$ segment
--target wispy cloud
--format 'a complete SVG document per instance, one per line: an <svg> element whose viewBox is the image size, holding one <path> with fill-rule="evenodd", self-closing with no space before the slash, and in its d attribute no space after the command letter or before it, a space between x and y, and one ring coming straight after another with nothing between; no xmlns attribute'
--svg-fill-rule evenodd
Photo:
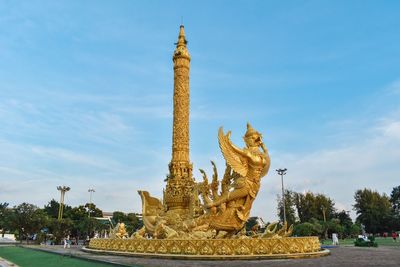
<svg viewBox="0 0 400 267"><path fill-rule="evenodd" d="M390 193L391 189L399 184L398 179L398 162L400 162L400 120L392 118L384 123L380 122L370 126L369 134L364 136L356 142L337 147L325 148L311 153L281 154L272 155L272 165L269 175L263 179L260 195L255 204L253 214L261 214L269 220L277 219L272 216L276 211L276 203L275 196L280 194L280 179L273 170L283 167L289 168L285 180L286 187L299 192L309 191L323 193L335 200L337 209L353 210L354 196L356 190L366 187L375 189L383 193Z"/></svg>

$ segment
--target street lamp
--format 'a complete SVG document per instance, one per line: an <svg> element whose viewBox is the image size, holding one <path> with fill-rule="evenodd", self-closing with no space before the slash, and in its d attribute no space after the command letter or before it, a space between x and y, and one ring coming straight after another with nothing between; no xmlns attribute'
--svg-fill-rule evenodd
<svg viewBox="0 0 400 267"><path fill-rule="evenodd" d="M286 173L287 169L286 168L284 169L278 169L276 170L279 176L280 175L281 175L281 179L282 193L283 212L284 218L284 225L286 222L286 211L285 202L284 185L283 178Z"/></svg>
<svg viewBox="0 0 400 267"><path fill-rule="evenodd" d="M90 188L89 187L88 191L90 194L89 207L88 209L89 213L88 217L90 218L90 214L92 201L92 193L96 192L95 191L94 189Z"/></svg>
<svg viewBox="0 0 400 267"><path fill-rule="evenodd" d="M58 185L57 190L59 190L61 194L60 200L60 203L58 215L58 220L61 220L63 215L64 201L65 192L69 191L70 189L70 187L64 186L59 186Z"/></svg>

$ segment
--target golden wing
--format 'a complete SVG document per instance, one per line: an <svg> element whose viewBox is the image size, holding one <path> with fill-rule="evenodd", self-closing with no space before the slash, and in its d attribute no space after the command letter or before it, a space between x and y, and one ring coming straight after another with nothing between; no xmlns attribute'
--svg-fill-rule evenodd
<svg viewBox="0 0 400 267"><path fill-rule="evenodd" d="M264 177L268 172L270 167L270 158L268 152L266 152L266 161L267 161L265 165L264 165L262 170L261 173L260 177Z"/></svg>
<svg viewBox="0 0 400 267"><path fill-rule="evenodd" d="M246 176L248 171L247 159L240 154L244 152L239 148L238 148L234 145L232 143L230 139L230 131L225 135L224 135L222 127L220 127L218 134L219 145L222 153L228 165L237 173L244 177Z"/></svg>

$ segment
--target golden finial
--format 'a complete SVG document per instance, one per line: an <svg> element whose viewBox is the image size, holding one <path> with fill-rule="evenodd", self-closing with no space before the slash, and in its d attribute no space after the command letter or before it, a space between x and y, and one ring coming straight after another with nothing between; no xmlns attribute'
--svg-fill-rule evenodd
<svg viewBox="0 0 400 267"><path fill-rule="evenodd" d="M173 59L174 61L174 63L176 58L185 58L189 60L190 62L190 56L187 47L187 41L185 38L184 26L182 25L181 24L180 29L177 43L175 43L176 45L176 50L175 48Z"/></svg>
<svg viewBox="0 0 400 267"><path fill-rule="evenodd" d="M184 26L182 25L181 24L178 38L177 47L183 46L186 47L187 42L185 38Z"/></svg>

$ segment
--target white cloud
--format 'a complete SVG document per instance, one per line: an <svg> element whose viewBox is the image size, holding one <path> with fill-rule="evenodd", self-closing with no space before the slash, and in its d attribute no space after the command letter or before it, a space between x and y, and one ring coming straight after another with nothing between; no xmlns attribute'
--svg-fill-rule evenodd
<svg viewBox="0 0 400 267"><path fill-rule="evenodd" d="M143 165L134 163L130 166L109 158L103 158L98 155L89 155L58 148L18 145L2 141L0 157L3 161L0 165L0 201L9 201L13 205L26 201L42 206L52 198L58 199L58 193L55 188L59 185L64 184L71 186L71 190L67 195L66 201L71 205L78 205L86 202L88 198L87 188L95 187L94 200L97 205L104 210L141 211L141 205L137 190L141 189L146 190L156 197L161 197L164 186L163 180L167 169L170 153L168 148L148 152L144 157L151 157L151 161ZM356 217L352 209L354 191L365 187L388 193L393 187L398 185L398 179L400 156L400 142L398 129L400 121L393 119L383 119L379 125L372 125L369 135L364 136L350 145L327 148L310 153L282 154L277 151L271 151L272 165L269 174L263 178L261 188L251 214L261 216L268 221L276 221L276 197L281 193L280 178L274 170L281 167L289 168L285 180L285 186L298 192L309 191L323 193L335 200L337 209L352 210L352 217ZM197 180L202 179L196 169L204 168L210 176L211 172L210 159L215 159L220 173L223 172L224 165L222 157L217 148L212 150L217 154L197 155L192 156L195 169L194 173ZM64 173L46 165L31 166L33 158L43 161L54 161L59 165L74 168L72 172ZM88 168L82 173L84 167Z"/></svg>
<svg viewBox="0 0 400 267"><path fill-rule="evenodd" d="M380 128L384 135L386 137L389 139L393 139L400 140L400 121L390 121L392 122L388 122L387 124Z"/></svg>
<svg viewBox="0 0 400 267"><path fill-rule="evenodd" d="M37 146L28 146L0 141L0 202L9 202L12 206L25 202L33 203L40 206L44 205L52 198L58 199L59 195L55 187L65 185L72 187L66 196L66 204L76 206L88 201L87 188L95 188L94 202L102 209L108 211L120 210L128 212L141 210L140 198L137 194L137 190L142 189L147 190L157 196L162 196L162 188L158 185L164 180L167 169L165 157L156 156L152 157L152 161L144 166L139 163L133 161L131 165L124 164L111 158L106 158L96 155L89 155L63 149ZM148 156L153 155L150 150ZM166 168L159 168L163 164Z"/></svg>
<svg viewBox="0 0 400 267"><path fill-rule="evenodd" d="M374 134L361 137L358 141L344 147L339 146L306 154L285 154L271 155L272 161L270 172L263 180L260 193L254 205L253 214L258 214L270 221L276 220L276 195L281 193L280 178L274 170L283 166L289 169L285 178L286 187L299 192L308 191L326 194L336 202L336 208L352 211L352 216L356 217L352 206L354 202L354 194L357 189L368 188L376 189L380 192L389 194L392 188L399 185L400 161L400 130L400 120L391 119L380 125L372 127Z"/></svg>

